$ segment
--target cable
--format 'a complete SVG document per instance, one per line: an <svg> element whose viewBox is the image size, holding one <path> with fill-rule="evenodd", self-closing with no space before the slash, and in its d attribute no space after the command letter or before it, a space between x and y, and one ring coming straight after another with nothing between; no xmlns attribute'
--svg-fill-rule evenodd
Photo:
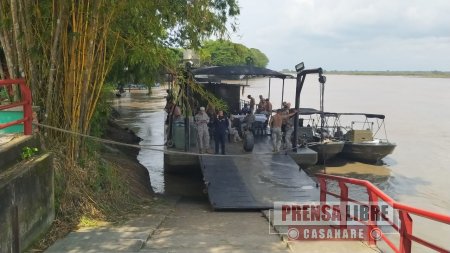
<svg viewBox="0 0 450 253"><path fill-rule="evenodd" d="M152 146L165 146L163 145L142 145L130 144L109 140L76 132L60 128L39 123L33 122L34 125L50 129L61 132L79 136L97 141L98 142L117 145L136 148L149 150L171 154L189 155L196 156L206 156L229 157L245 157L249 158L258 155L267 155L280 154L288 151L296 148L283 149L278 152L271 152L253 153L238 155L226 155L206 154L202 154L190 152L179 151L163 149L152 148Z"/></svg>

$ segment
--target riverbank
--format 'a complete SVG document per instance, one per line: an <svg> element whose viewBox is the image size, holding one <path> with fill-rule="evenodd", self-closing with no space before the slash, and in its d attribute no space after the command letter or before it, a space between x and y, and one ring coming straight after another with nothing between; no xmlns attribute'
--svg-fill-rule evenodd
<svg viewBox="0 0 450 253"><path fill-rule="evenodd" d="M146 199L153 197L153 192L150 181L150 177L147 168L142 165L137 159L140 149L138 148L110 144L103 147L102 156L120 168L119 172L122 179L128 183L129 189L133 195ZM124 128L114 121L115 120L110 119L106 128L104 138L118 142L129 144L139 145L141 139L133 131L128 128Z"/></svg>
<svg viewBox="0 0 450 253"><path fill-rule="evenodd" d="M325 74L342 75L355 75L382 76L408 76L412 77L435 78L450 78L450 72L436 71L325 71Z"/></svg>
<svg viewBox="0 0 450 253"><path fill-rule="evenodd" d="M450 78L450 72L444 71L355 71L346 71L328 70L324 70L324 74L339 75L344 75L367 76L407 76L412 77L433 78ZM280 72L287 74L296 75L296 71L284 71L284 70Z"/></svg>
<svg viewBox="0 0 450 253"><path fill-rule="evenodd" d="M137 159L139 148L111 144L104 144L94 143L95 150L91 156L91 161L87 161L71 169L61 169L67 165L62 161L63 157L55 150L55 179L56 183L55 192L57 203L56 217L49 231L27 251L34 252L42 252L51 245L68 235L71 231L75 231L81 228L104 226L110 224L114 224L128 220L133 217L147 211L150 206L157 204L150 182L148 170ZM113 113L114 117L107 121L102 138L128 144L139 145L141 140L131 129L119 125L116 121L121 118L117 112ZM81 181L80 172L89 174L82 176L85 180ZM78 178L78 182L73 182L74 177ZM61 177L72 179L61 180ZM92 165L98 168L92 169Z"/></svg>

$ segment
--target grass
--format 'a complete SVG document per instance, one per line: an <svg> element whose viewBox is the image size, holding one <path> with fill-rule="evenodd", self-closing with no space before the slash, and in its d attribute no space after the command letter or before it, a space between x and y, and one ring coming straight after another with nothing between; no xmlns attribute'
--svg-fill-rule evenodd
<svg viewBox="0 0 450 253"><path fill-rule="evenodd" d="M85 215L82 215L80 219L78 225L78 227L94 227L103 226L111 223L107 222L106 222L102 220L96 219L93 218Z"/></svg>
<svg viewBox="0 0 450 253"><path fill-rule="evenodd" d="M70 166L64 155L64 149L61 147L53 151L55 157L54 161L55 177L55 208L56 214L55 220L46 235L40 239L37 243L32 246L33 250L40 251L44 250L58 239L63 237L70 232L80 227L90 227L103 226L112 223L121 222L131 215L144 212L145 206L151 205L151 196L145 199L137 197L136 193L130 190L129 186L122 168L104 158L102 153L90 151L86 153L86 157L83 162ZM117 156L125 156L122 154L117 154Z"/></svg>

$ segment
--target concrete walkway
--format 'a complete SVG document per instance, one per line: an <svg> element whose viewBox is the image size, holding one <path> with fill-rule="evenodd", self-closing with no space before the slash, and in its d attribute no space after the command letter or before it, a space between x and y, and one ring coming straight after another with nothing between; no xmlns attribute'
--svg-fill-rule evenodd
<svg viewBox="0 0 450 253"><path fill-rule="evenodd" d="M179 203L173 213L167 217L161 226L150 239L142 250L142 252L209 252L213 253L230 252L289 252L286 244L281 241L279 236L269 234L269 224L260 212L213 212L208 202L201 198L196 199L192 198L183 198Z"/></svg>
<svg viewBox="0 0 450 253"><path fill-rule="evenodd" d="M56 253L65 252L72 253L117 252L138 252L142 249L146 242L154 233L171 211L172 213L178 199L165 199L163 200L158 200L158 204L150 208L147 213L121 224L90 228L82 228L76 231L70 233L64 238L59 240L45 251L48 253Z"/></svg>
<svg viewBox="0 0 450 253"><path fill-rule="evenodd" d="M148 213L119 225L94 228L84 228L71 233L64 238L58 241L46 251L47 253L62 252L76 253L87 252L144 252L149 253L158 252L187 252L191 253L202 252L218 253L227 252L309 252L351 252L370 253L379 252L368 247L362 242L336 242L324 241L302 242L288 242L285 237L269 233L269 229L274 232L263 212L213 212L205 196L186 196L179 199L170 199L164 201L160 204L149 209Z"/></svg>

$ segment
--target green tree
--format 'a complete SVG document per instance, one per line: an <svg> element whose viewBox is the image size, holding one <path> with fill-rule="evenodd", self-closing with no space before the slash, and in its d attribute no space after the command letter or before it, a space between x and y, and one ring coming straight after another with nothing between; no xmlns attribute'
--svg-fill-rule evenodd
<svg viewBox="0 0 450 253"><path fill-rule="evenodd" d="M234 17L240 13L236 0L207 0L185 1L176 0L158 1L139 0L137 1L127 1L122 7L119 17L115 19L113 28L119 39L117 44L116 57L112 70L108 76L108 80L115 82L133 82L152 83L162 78L164 73L174 71L182 58L182 52L179 48L197 48L205 38L215 35L220 37L225 35L227 31L226 26L228 19ZM231 26L234 27L234 21Z"/></svg>
<svg viewBox="0 0 450 253"><path fill-rule="evenodd" d="M220 37L226 34L228 21L239 14L237 0L85 0L41 0L37 1L23 0L0 0L0 77L11 78L25 77L32 90L34 104L40 106L44 113L44 124L88 135L91 131L91 124L98 111L98 106L105 89L106 79L115 82L131 78L137 82L153 82L160 73L171 72L176 74L180 51L172 48L196 48L206 39L212 35ZM84 139L78 136L46 130L46 139L58 154L56 174L57 186L64 196L57 199L58 204L64 202L57 210L64 212L74 209L83 210L87 213L97 213L97 209L93 212L89 208L93 206L100 208L96 201L101 200L104 205L114 193L106 191L98 199L92 200L92 183L98 175L103 175L100 159L90 159ZM94 166L84 166L82 161L87 161L91 164L97 162ZM75 219L77 215L68 215L64 218ZM104 186L93 189L98 192ZM77 190L67 190L71 186Z"/></svg>
<svg viewBox="0 0 450 253"><path fill-rule="evenodd" d="M269 62L269 60L267 56L258 49L254 48L250 48L250 55L254 60L255 66L262 67L266 67Z"/></svg>
<svg viewBox="0 0 450 253"><path fill-rule="evenodd" d="M0 46L3 52L0 63L7 71L1 75L11 78L24 76L33 90L35 104L40 105L46 113L45 122L51 125L87 134L90 129L90 124L105 81L130 81L151 83L166 72L176 72L180 52L171 48L198 47L202 41L212 35L220 37L226 34L228 20L240 14L236 0L207 0L185 1L178 0L156 1L141 0L125 1L106 0L66 1L56 1L0 0ZM74 159L80 155L78 152L82 143L79 139L53 133L51 137L62 142L70 141L68 154Z"/></svg>
<svg viewBox="0 0 450 253"><path fill-rule="evenodd" d="M208 41L204 43L200 50L200 56L203 64L208 65L226 66L229 65L245 65L247 62L247 58L251 57L253 61L253 65L259 67L266 67L269 61L266 55L259 50L254 48L248 48L244 45L226 40L218 40L214 41Z"/></svg>

